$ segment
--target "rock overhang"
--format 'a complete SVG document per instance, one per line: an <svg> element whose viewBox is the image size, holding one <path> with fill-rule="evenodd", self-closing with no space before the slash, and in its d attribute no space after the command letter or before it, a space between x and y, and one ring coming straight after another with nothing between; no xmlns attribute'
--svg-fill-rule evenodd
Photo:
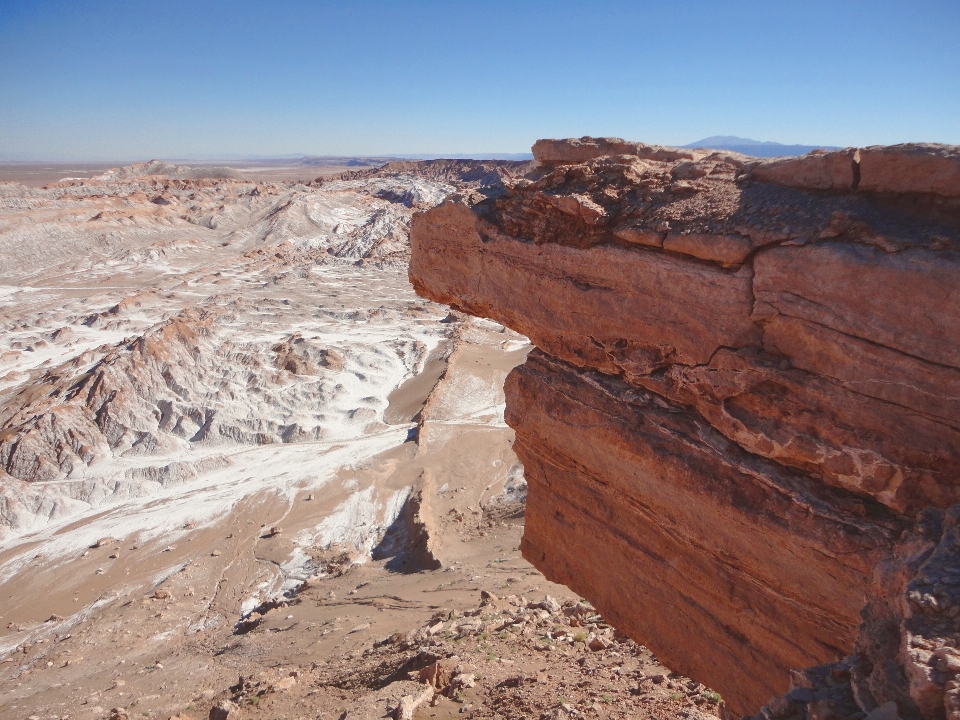
<svg viewBox="0 0 960 720"><path fill-rule="evenodd" d="M890 555L917 512L960 502L960 347L960 185L952 181L959 167L957 148L917 145L844 150L765 162L724 152L676 150L610 138L538 141L533 150L540 170L511 181L496 200L473 208L452 201L413 218L410 276L418 293L522 331L540 349L507 380L508 423L517 431L517 449L531 481L524 552L541 570L592 598L606 615L682 671L717 687L739 712L753 709L787 685L788 669L832 661L853 648L874 568ZM724 521L734 528L755 527L726 544L715 542ZM685 581L697 610L671 602ZM847 532L869 543L840 551ZM597 540L595 564L578 547ZM742 667L731 673L719 658L736 658ZM606 588L603 576L617 578L621 589ZM692 512L677 520L673 504ZM602 410L587 400L600 391ZM689 619L700 611L699 633ZM597 389L615 381L619 392ZM717 517L713 528L696 518ZM783 568L781 577L762 568Z"/></svg>

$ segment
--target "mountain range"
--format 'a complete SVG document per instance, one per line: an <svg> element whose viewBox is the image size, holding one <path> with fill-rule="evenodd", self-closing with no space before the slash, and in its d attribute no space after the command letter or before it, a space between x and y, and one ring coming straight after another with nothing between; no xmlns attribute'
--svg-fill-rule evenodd
<svg viewBox="0 0 960 720"><path fill-rule="evenodd" d="M718 136L710 136L710 137L682 146L686 148L705 148L732 151L752 156L761 157L793 156L806 154L816 149L822 149L827 150L838 149L837 146L817 145L782 144L776 142L760 141L734 136Z"/></svg>

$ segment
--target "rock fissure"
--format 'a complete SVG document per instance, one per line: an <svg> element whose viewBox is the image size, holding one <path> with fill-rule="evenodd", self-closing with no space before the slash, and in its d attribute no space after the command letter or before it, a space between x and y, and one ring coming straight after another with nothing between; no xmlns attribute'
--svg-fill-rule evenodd
<svg viewBox="0 0 960 720"><path fill-rule="evenodd" d="M851 191L856 191L860 185L861 177L860 156L858 151L856 151L851 158L851 167L852 181L850 187Z"/></svg>

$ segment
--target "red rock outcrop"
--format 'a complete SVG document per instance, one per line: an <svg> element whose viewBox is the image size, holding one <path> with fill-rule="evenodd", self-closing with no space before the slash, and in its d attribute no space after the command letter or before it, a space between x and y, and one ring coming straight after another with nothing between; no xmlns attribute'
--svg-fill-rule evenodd
<svg viewBox="0 0 960 720"><path fill-rule="evenodd" d="M669 665L719 690L734 710L747 712L787 689L790 669L833 662L853 651L874 573L901 550L918 511L960 503L960 200L958 149L916 145L846 150L764 162L729 153L675 150L612 139L540 140L533 148L541 169L507 183L498 198L450 202L413 218L410 276L419 294L522 331L539 348L506 381L507 415L530 486L523 554L549 577L586 596L619 627L654 650ZM864 706L904 698L862 692Z"/></svg>

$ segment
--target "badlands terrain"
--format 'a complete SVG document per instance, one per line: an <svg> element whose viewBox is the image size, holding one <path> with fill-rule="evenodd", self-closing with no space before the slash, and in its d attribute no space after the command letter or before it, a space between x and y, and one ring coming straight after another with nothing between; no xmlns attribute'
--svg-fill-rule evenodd
<svg viewBox="0 0 960 720"><path fill-rule="evenodd" d="M722 712L719 695L664 668L650 651L621 635L572 591L549 582L519 555L527 487L504 418L503 379L531 350L527 339L496 322L468 317L416 296L407 277L411 217L452 197L482 203L536 168L533 163L449 161L395 163L314 180L259 180L235 169L183 167L154 161L46 185L0 184L0 718L375 718L395 711L408 717L694 717Z"/></svg>

